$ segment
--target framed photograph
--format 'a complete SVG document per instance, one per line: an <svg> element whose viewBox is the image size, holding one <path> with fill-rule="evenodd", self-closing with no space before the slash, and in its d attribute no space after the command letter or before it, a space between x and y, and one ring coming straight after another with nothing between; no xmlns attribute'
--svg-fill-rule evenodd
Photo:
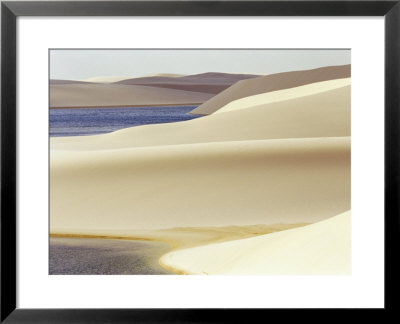
<svg viewBox="0 0 400 324"><path fill-rule="evenodd" d="M1 12L1 321L7 323L49 322L53 323L234 322L279 311L304 310L376 309L378 317L396 309L394 294L400 286L395 264L399 243L399 111L400 5L398 1L34 1L2 1Z"/></svg>

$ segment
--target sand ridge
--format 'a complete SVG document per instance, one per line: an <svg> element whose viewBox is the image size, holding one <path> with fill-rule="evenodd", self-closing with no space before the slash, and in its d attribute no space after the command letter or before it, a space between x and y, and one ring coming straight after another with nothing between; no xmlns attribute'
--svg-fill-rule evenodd
<svg viewBox="0 0 400 324"><path fill-rule="evenodd" d="M351 78L345 78L343 79L337 79L313 83L297 87L274 91L269 92L247 97L240 99L234 100L215 112L215 114L249 108L259 105L265 105L277 102L286 101L306 96L309 96L328 91L352 85L351 84Z"/></svg>
<svg viewBox="0 0 400 324"><path fill-rule="evenodd" d="M325 67L309 70L278 73L251 79L239 81L235 84L201 105L192 111L193 114L208 115L213 113L227 104L235 100L250 96L268 92L291 88L312 83L343 78L349 78L351 75L351 65L344 65L342 66L333 66Z"/></svg>

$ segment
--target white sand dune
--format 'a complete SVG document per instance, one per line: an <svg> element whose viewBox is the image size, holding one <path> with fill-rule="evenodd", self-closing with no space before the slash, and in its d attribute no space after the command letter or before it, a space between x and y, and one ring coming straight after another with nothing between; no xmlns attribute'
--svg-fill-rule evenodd
<svg viewBox="0 0 400 324"><path fill-rule="evenodd" d="M215 113L219 113L232 111L249 108L259 105L264 105L276 102L291 100L301 97L313 95L324 92L351 85L351 78L346 78L342 79L338 79L313 83L302 86L281 90L269 92L257 95L251 96L236 100L234 100L215 112Z"/></svg>
<svg viewBox="0 0 400 324"><path fill-rule="evenodd" d="M324 138L246 141L151 147L96 151L51 151L50 196L51 232L85 231L86 229L99 230L170 228L180 226L219 226L288 223L310 223L324 219L350 209L350 138Z"/></svg>
<svg viewBox="0 0 400 324"><path fill-rule="evenodd" d="M203 115L208 115L213 113L234 100L263 93L285 89L296 87L303 85L324 81L343 78L349 78L351 75L351 65L344 65L342 66L330 66L309 70L285 72L239 81L193 110L191 113Z"/></svg>
<svg viewBox="0 0 400 324"><path fill-rule="evenodd" d="M170 252L163 256L160 261L166 267L176 271L191 274L243 274L250 275L254 274L273 275L308 275L351 274L351 222L350 211L341 214L320 222L303 227L250 238L214 244Z"/></svg>
<svg viewBox="0 0 400 324"><path fill-rule="evenodd" d="M269 139L323 137L333 137L350 136L351 131L350 110L350 85L335 89L315 94L269 104L260 104L257 100L252 108L236 110L218 114L214 114L189 121L174 123L134 127L98 136L51 138L51 148L55 150L98 150L128 148L144 146L153 146L200 143Z"/></svg>
<svg viewBox="0 0 400 324"><path fill-rule="evenodd" d="M108 84L83 84L62 84L50 85L50 108L75 107L116 107L120 106L124 107L137 106L175 105L188 105L201 103L207 100L213 96L213 94L188 91L175 89L159 88L136 85Z"/></svg>

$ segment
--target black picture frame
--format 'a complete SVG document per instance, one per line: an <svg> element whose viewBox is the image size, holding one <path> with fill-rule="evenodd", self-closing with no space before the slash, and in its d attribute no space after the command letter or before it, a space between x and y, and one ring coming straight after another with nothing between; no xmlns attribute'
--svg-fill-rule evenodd
<svg viewBox="0 0 400 324"><path fill-rule="evenodd" d="M396 261L399 254L400 220L399 185L400 139L399 134L400 126L400 0L388 1L284 1L2 1L1 6L1 316L0 321L6 323L176 323L200 323L243 322L243 318L247 318L246 322L264 321L265 316L282 312L287 309L88 309L21 309L16 307L17 294L16 269L16 213L17 209L16 192L17 188L16 175L16 138L17 134L16 115L16 43L17 39L16 20L18 16L384 16L385 22L385 153L385 206L385 308L363 313L370 317L376 314L382 322L382 316L396 311L398 305L396 295L399 290L399 267ZM298 317L322 316L321 310L293 310ZM334 310L325 310L332 316Z"/></svg>

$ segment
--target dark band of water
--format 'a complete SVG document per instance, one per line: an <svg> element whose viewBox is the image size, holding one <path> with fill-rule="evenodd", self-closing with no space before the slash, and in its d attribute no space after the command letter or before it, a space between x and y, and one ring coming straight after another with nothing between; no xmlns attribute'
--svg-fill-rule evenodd
<svg viewBox="0 0 400 324"><path fill-rule="evenodd" d="M158 260L162 255L170 250L170 246L166 243L150 241L128 240L94 239L80 238L50 238L49 259L49 274L54 275L128 275L136 274L139 275L150 275L173 274L159 265Z"/></svg>
<svg viewBox="0 0 400 324"><path fill-rule="evenodd" d="M150 124L166 123L189 120L200 117L201 116L188 114L198 106L165 106L161 107L144 107L122 108L76 108L50 109L50 137L62 136L92 135L106 133L129 127Z"/></svg>

